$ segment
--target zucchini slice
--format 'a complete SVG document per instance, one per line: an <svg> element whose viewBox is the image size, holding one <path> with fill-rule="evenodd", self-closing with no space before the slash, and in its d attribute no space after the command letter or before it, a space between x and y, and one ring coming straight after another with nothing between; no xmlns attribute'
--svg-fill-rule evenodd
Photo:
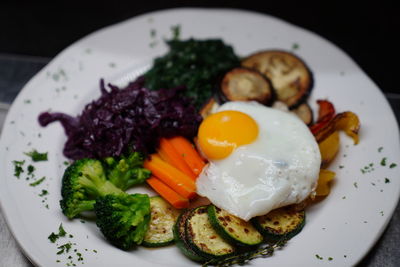
<svg viewBox="0 0 400 267"><path fill-rule="evenodd" d="M226 240L234 244L241 246L250 246L259 245L263 241L263 237L252 224L232 215L225 211L211 204L208 208L208 212L211 224L218 233Z"/></svg>
<svg viewBox="0 0 400 267"><path fill-rule="evenodd" d="M232 245L223 239L214 229L210 223L208 214L207 210L207 206L202 206L197 208L193 209L186 222L186 234L188 242L193 251L197 254L209 260L215 260L230 256L236 252L236 248Z"/></svg>
<svg viewBox="0 0 400 267"><path fill-rule="evenodd" d="M305 224L305 210L297 210L294 208L289 206L273 210L266 215L255 217L252 221L254 225L264 236L267 241L275 241L279 240L283 238L290 239L301 231Z"/></svg>
<svg viewBox="0 0 400 267"><path fill-rule="evenodd" d="M292 112L296 114L306 125L311 125L313 122L313 113L310 107L307 103L302 103L297 107L292 110Z"/></svg>
<svg viewBox="0 0 400 267"><path fill-rule="evenodd" d="M222 95L229 101L255 101L259 102L263 104L268 104L272 99L274 90L271 83L269 79L259 72L253 69L239 67L233 69L225 74L222 80L220 88Z"/></svg>
<svg viewBox="0 0 400 267"><path fill-rule="evenodd" d="M151 219L150 220L149 227L145 235L142 245L148 247L159 247L168 245L174 243L173 227L180 213L180 212L160 197L158 196L150 198Z"/></svg>
<svg viewBox="0 0 400 267"><path fill-rule="evenodd" d="M243 60L240 64L244 67L254 69L260 72L266 76L271 80L272 84L275 89L277 100L284 102L290 107L293 107L299 104L309 93L313 84L313 80L312 73L303 61L298 57L290 52L275 50L266 50L251 55Z"/></svg>
<svg viewBox="0 0 400 267"><path fill-rule="evenodd" d="M194 261L199 262L204 262L206 259L200 256L193 251L189 245L188 242L186 235L186 222L191 213L191 210L187 210L181 214L178 218L174 226L173 231L175 242L177 246L185 256Z"/></svg>

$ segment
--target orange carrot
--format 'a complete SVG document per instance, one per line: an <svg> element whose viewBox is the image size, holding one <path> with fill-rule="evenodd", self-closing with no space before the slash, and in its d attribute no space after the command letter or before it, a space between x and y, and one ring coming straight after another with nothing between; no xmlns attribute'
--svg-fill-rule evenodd
<svg viewBox="0 0 400 267"><path fill-rule="evenodd" d="M163 138L160 139L160 140L158 152L162 159L166 161L168 163L172 165L189 176L193 179L194 179L198 176L193 173L191 169L184 160L183 158L176 150L169 141L169 139Z"/></svg>
<svg viewBox="0 0 400 267"><path fill-rule="evenodd" d="M144 167L150 170L154 176L158 178L170 187L179 194L184 197L190 199L194 198L196 195L196 186L194 181L188 176L173 166L162 160L158 154L152 154L150 159L144 160Z"/></svg>
<svg viewBox="0 0 400 267"><path fill-rule="evenodd" d="M153 176L152 176L145 181L161 196L174 207L178 209L187 208L189 207L189 201L188 199L183 197L177 193L160 180L157 178Z"/></svg>
<svg viewBox="0 0 400 267"><path fill-rule="evenodd" d="M169 141L178 153L182 156L184 160L191 169L194 174L199 175L205 165L204 161L200 155L189 141L185 138L181 136L175 136L177 137L170 138Z"/></svg>

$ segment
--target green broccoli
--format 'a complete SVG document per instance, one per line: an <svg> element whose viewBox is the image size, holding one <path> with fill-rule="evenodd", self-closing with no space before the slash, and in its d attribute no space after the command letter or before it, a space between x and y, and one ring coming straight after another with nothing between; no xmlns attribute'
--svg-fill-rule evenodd
<svg viewBox="0 0 400 267"><path fill-rule="evenodd" d="M107 179L119 188L125 191L134 185L140 184L144 182L150 176L151 172L148 170L142 167L143 165L144 158L142 154L138 152L134 152L126 156L121 156L120 160L112 157L109 157L104 160L106 172Z"/></svg>
<svg viewBox="0 0 400 267"><path fill-rule="evenodd" d="M127 250L131 248L136 244L141 244L147 230L150 218L150 201L148 195L144 194L133 194L121 193L123 194L118 194L102 196L97 199L94 207L96 215L96 223L107 240L115 246L124 250Z"/></svg>
<svg viewBox="0 0 400 267"><path fill-rule="evenodd" d="M60 204L62 211L68 218L72 219L85 211L89 211L94 209L95 200L97 197L109 194L116 194L123 193L123 191L107 180L103 166L100 160L85 158L76 161L65 170L62 180L62 186L61 191L62 199Z"/></svg>

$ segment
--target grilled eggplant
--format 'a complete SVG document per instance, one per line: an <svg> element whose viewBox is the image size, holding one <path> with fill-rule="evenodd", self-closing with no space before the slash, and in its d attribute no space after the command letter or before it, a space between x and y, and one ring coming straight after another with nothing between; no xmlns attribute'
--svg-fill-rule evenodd
<svg viewBox="0 0 400 267"><path fill-rule="evenodd" d="M251 55L244 59L240 64L244 67L254 69L262 73L271 80L273 88L275 89L277 100L284 102L291 108L292 108L301 103L309 93L313 84L313 79L311 71L301 59L292 53L284 51L274 50L266 50Z"/></svg>
<svg viewBox="0 0 400 267"><path fill-rule="evenodd" d="M273 97L273 91L272 85L269 79L259 72L253 69L239 67L233 69L226 73L221 82L220 89L224 99L227 101L256 101L261 103L266 104L270 103Z"/></svg>

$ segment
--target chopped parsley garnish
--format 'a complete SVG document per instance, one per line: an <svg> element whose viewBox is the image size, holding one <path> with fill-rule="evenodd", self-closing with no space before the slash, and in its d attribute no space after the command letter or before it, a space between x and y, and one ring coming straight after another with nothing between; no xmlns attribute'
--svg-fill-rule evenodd
<svg viewBox="0 0 400 267"><path fill-rule="evenodd" d="M383 147L379 147L378 150L379 154L381 151L382 153Z"/></svg>
<svg viewBox="0 0 400 267"><path fill-rule="evenodd" d="M390 180L387 178L385 178L385 183L390 183Z"/></svg>
<svg viewBox="0 0 400 267"><path fill-rule="evenodd" d="M39 195L41 197L48 195L50 193L48 191L43 189Z"/></svg>
<svg viewBox="0 0 400 267"><path fill-rule="evenodd" d="M30 186L34 187L42 183L45 179L45 177L43 177L38 180L29 184Z"/></svg>
<svg viewBox="0 0 400 267"><path fill-rule="evenodd" d="M300 48L299 44L297 43L293 43L292 48L292 50L296 50Z"/></svg>
<svg viewBox="0 0 400 267"><path fill-rule="evenodd" d="M391 163L389 167L389 168L393 168L397 166L397 164L393 163Z"/></svg>
<svg viewBox="0 0 400 267"><path fill-rule="evenodd" d="M61 223L58 230L59 230L57 234L53 232L48 236L48 238L52 243L56 243L54 242L60 237L64 237L66 235L66 231L64 229L62 225L62 223Z"/></svg>
<svg viewBox="0 0 400 267"><path fill-rule="evenodd" d="M27 167L28 175L32 175L35 170L35 167L32 165L30 165Z"/></svg>
<svg viewBox="0 0 400 267"><path fill-rule="evenodd" d="M58 247L56 247L60 250L57 252L57 256L58 255L65 253L68 253L72 246L72 243L70 242L67 243L62 245Z"/></svg>
<svg viewBox="0 0 400 267"><path fill-rule="evenodd" d="M353 184L355 188L358 188L358 186L357 182L354 182Z"/></svg>
<svg viewBox="0 0 400 267"><path fill-rule="evenodd" d="M173 25L175 26L171 26L172 36L173 34L172 39L174 40L178 40L180 37L181 30L180 25Z"/></svg>
<svg viewBox="0 0 400 267"><path fill-rule="evenodd" d="M320 260L323 260L323 257L319 256L321 255L316 254L315 257Z"/></svg>
<svg viewBox="0 0 400 267"><path fill-rule="evenodd" d="M25 155L29 156L34 162L43 161L47 161L48 159L48 154L47 152L43 153L38 152L36 149L35 149L30 152L26 152Z"/></svg>
<svg viewBox="0 0 400 267"><path fill-rule="evenodd" d="M381 166L386 166L386 162L387 158L385 156L381 161L381 163L380 161Z"/></svg>
<svg viewBox="0 0 400 267"><path fill-rule="evenodd" d="M328 260L331 261L334 259L331 257L329 257Z"/></svg>
<svg viewBox="0 0 400 267"><path fill-rule="evenodd" d="M24 171L22 167L24 165L25 161L26 160L18 161L14 160L13 162L14 166L14 176L18 178L20 178L21 173L25 172Z"/></svg>

